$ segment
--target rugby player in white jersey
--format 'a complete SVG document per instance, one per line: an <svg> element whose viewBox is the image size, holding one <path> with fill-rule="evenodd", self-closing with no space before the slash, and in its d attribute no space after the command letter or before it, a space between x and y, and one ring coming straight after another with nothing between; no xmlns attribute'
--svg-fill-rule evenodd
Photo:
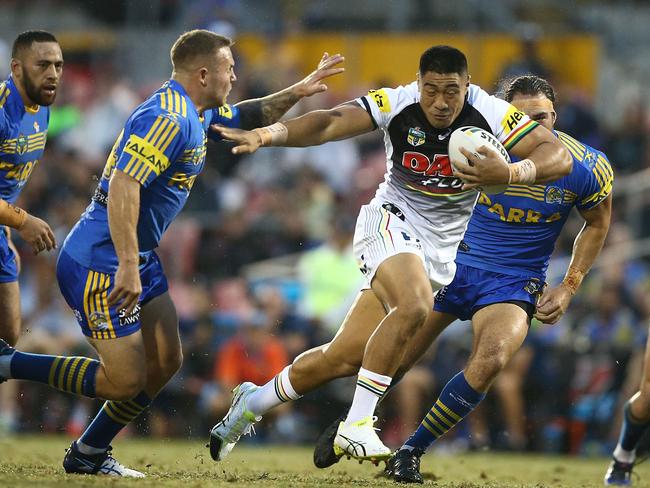
<svg viewBox="0 0 650 488"><path fill-rule="evenodd" d="M356 392L346 420L340 424L334 443L335 452L359 459L380 460L390 457L390 450L381 442L374 428L374 411L378 401L389 386L410 341L416 344L418 335L427 336L423 327L432 308L434 293L453 279L455 268L454 259L478 195L472 188L481 185L517 183L528 184L550 182L571 172L572 160L566 148L548 131L506 102L489 95L478 86L470 84L466 58L460 50L447 46L435 46L422 53L416 81L408 85L378 90L329 110L314 111L300 117L252 131L217 128L224 138L237 142L234 153L250 153L266 145L303 147L351 137L382 128L387 156L387 173L373 200L360 210L354 238L354 253L367 280L335 338L329 343L305 352L266 385L244 383L236 388L229 413L212 429L210 441L211 456L216 460L224 459L237 442L266 411L284 402L293 400L335 378L358 374ZM448 156L448 140L452 130L464 126L477 126L491 133L520 161L508 166L501 164L496 153L487 147L479 149L480 157L463 151L471 164L458 163L453 173Z"/></svg>

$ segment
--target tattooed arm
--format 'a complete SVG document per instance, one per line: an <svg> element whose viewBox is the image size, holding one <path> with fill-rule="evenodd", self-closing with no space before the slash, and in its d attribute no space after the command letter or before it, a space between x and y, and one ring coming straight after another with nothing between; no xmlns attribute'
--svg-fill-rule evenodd
<svg viewBox="0 0 650 488"><path fill-rule="evenodd" d="M345 59L339 54L332 56L325 52L316 70L301 81L279 92L265 97L241 102L236 105L240 112L241 128L249 130L254 128L272 124L277 121L294 105L302 98L327 90L327 86L321 80L344 71L342 67L335 67Z"/></svg>

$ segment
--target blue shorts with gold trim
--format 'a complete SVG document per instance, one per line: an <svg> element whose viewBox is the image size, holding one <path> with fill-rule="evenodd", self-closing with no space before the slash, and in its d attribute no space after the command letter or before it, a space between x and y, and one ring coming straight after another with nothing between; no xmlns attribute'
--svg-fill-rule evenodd
<svg viewBox="0 0 650 488"><path fill-rule="evenodd" d="M18 270L16 258L14 251L9 246L8 237L4 227L0 227L0 283L14 282L18 280Z"/></svg>
<svg viewBox="0 0 650 488"><path fill-rule="evenodd" d="M469 320L479 310L488 305L499 303L514 303L524 310L531 319L535 311L537 302L544 288L544 282L536 277L530 277L510 275L475 268L471 266L458 263L456 273L452 282L438 291L434 300L434 311L451 314L462 320Z"/></svg>
<svg viewBox="0 0 650 488"><path fill-rule="evenodd" d="M158 257L153 251L144 264L140 264L140 276L143 290L138 303L133 312L128 316L121 310L108 306L107 299L113 288L115 275L100 272L84 267L62 250L59 255L57 263L57 278L60 289L66 301L73 311L82 329L83 334L94 339L110 339L126 336L134 333L140 329L140 315L142 306L154 298L163 294L168 290L168 284Z"/></svg>

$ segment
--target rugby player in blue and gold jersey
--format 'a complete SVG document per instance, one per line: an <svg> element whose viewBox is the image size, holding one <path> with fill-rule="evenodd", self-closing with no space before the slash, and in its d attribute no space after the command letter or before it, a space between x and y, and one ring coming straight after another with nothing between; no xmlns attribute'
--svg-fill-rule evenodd
<svg viewBox="0 0 650 488"><path fill-rule="evenodd" d="M609 227L611 212L613 172L609 162L603 153L553 128L556 119L554 89L543 79L533 75L517 77L508 84L505 98L531 118L555 133L573 157L573 168L570 174L556 181L542 185L510 185L502 195L481 194L456 257L457 269L454 280L436 295L433 314L429 317L426 329L430 337L414 343L408 354L414 362L442 330L457 318L471 320L474 334L473 349L466 367L449 381L417 429L388 463L387 471L395 481L421 483L420 458L426 449L472 411L481 401L497 376L519 349L526 336L532 316L547 324L556 323L563 314L603 246ZM574 242L571 261L563 280L558 286L544 289L545 272L557 238L574 206L586 222Z"/></svg>
<svg viewBox="0 0 650 488"><path fill-rule="evenodd" d="M144 477L143 473L123 466L112 457L109 444L121 429L141 413L180 367L182 358L177 315L161 264L154 250L166 229L184 206L194 182L204 167L207 137L221 137L209 131L210 124L252 128L274 122L301 98L326 90L322 79L344 70L338 66L343 57L324 55L317 69L300 82L276 94L230 106L225 103L236 77L230 39L205 30L195 30L182 34L171 48L172 77L132 113L109 154L101 179L90 204L64 242L58 261L57 277L61 290L89 341L98 352L100 359L25 354L6 345L0 346L0 377L39 381L64 391L108 400L79 440L73 442L64 459L65 472L134 477Z"/></svg>
<svg viewBox="0 0 650 488"><path fill-rule="evenodd" d="M17 36L12 47L11 74L0 86L0 224L14 229L32 247L34 254L56 247L55 238L48 224L14 205L20 193L40 159L44 151L50 113L49 106L54 102L62 72L63 60L61 49L55 37L47 31L27 31ZM14 346L20 333L20 298L18 282L19 257L12 244L7 228L0 231L0 329L0 338Z"/></svg>

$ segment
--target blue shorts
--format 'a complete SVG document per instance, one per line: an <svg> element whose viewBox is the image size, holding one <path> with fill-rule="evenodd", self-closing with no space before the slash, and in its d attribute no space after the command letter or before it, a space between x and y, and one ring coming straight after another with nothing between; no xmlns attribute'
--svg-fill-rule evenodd
<svg viewBox="0 0 650 488"><path fill-rule="evenodd" d="M9 239L7 235L5 227L0 226L0 283L14 282L18 280L18 270L16 258L14 251L9 246Z"/></svg>
<svg viewBox="0 0 650 488"><path fill-rule="evenodd" d="M113 288L115 275L95 271L81 265L62 250L59 255L57 263L57 280L61 291L66 301L73 311L81 327L83 334L94 339L110 339L126 336L134 333L140 329L140 314L142 306L152 299L165 293L169 288L159 258L155 253L151 253L146 262L140 265L140 276L143 290L138 303L132 313L126 316L123 310L108 306L107 299Z"/></svg>
<svg viewBox="0 0 650 488"><path fill-rule="evenodd" d="M498 303L514 303L524 309L531 319L534 312L537 301L543 290L544 284L542 280L534 277L515 276L484 270L461 264L457 264L457 270L453 280L449 285L443 287L436 295L434 302L434 311L451 314L462 320L469 320L480 309L488 305Z"/></svg>

